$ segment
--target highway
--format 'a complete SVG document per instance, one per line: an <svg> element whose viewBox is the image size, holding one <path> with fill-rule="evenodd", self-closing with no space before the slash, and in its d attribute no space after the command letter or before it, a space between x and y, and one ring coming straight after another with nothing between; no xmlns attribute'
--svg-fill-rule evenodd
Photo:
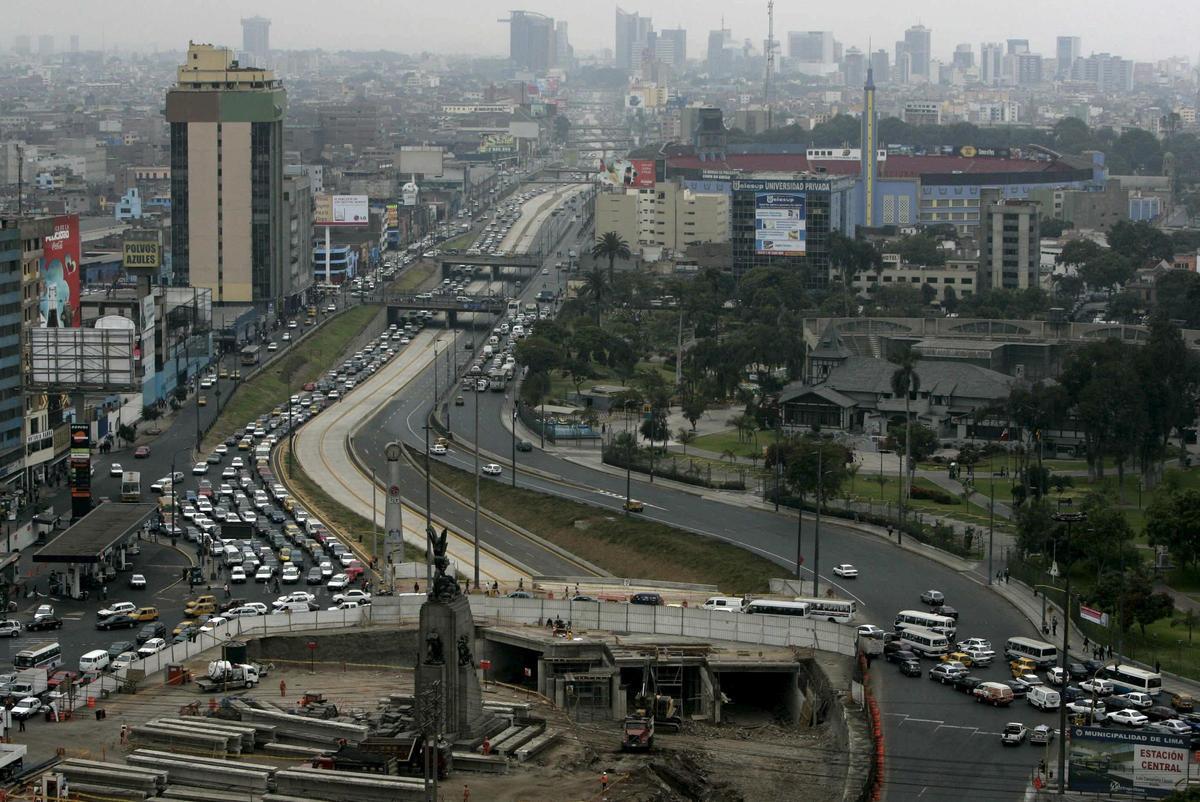
<svg viewBox="0 0 1200 802"><path fill-rule="evenodd" d="M1054 715L1037 712L1022 701L1012 710L985 708L929 679L907 679L881 660L874 666L875 686L883 711L887 760L886 793L887 800L1015 800L1023 794L1029 773L1043 753L1032 748L1002 749L998 734L1009 719L1031 724L1056 722ZM860 620L890 629L896 610L920 607L919 594L929 588L938 588L961 613L959 637L986 637L1002 651L1005 639L1016 634L1036 635L1036 630L1018 611L984 587L985 578L977 571L958 571L877 536L825 520L821 532L821 582L860 602ZM730 504L695 489L688 490L635 476L633 496L646 503L645 517L740 545L775 561L786 575L795 571L797 526L795 513L777 513L757 505ZM434 366L432 360L365 423L351 442L361 459L378 472L383 472L382 444L394 438L423 451L425 439L423 424L434 400ZM519 472L517 485L620 513L625 494L625 477L574 463L540 450L534 440L535 450L518 454L518 462L555 478ZM505 466L505 475L491 481L510 482L508 458L512 436L502 421L510 413L504 393L462 391L465 406L446 406L455 440L444 460L457 467L473 471L474 403L479 402L480 446ZM454 357L440 356L436 365L438 389L443 399L454 397L444 390L454 368L469 364L470 353L462 349L463 336L441 335L446 345L458 341ZM435 513L467 533L471 532L472 508L435 492L432 505ZM511 533L481 517L480 540L502 551ZM536 293L543 281L556 286L564 279L554 269L553 247L546 258L547 277L524 284L522 301ZM827 569L840 562L854 563L860 570L859 580L837 581ZM562 574L565 567L548 565L544 558L525 550L516 556L534 569ZM807 572L813 558L814 524L806 515L802 537ZM1007 665L1002 660L978 673L985 679L1007 678ZM405 466L404 488L423 488L423 477ZM561 247L591 239L571 224Z"/></svg>

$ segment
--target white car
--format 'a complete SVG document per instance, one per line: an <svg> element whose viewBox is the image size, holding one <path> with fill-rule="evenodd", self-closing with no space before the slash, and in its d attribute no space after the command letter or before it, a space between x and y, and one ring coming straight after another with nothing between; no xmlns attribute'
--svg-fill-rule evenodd
<svg viewBox="0 0 1200 802"><path fill-rule="evenodd" d="M273 576L275 570L268 565L262 565L256 570L254 578L255 582L267 583Z"/></svg>
<svg viewBox="0 0 1200 802"><path fill-rule="evenodd" d="M252 524L256 522L258 517L256 513L250 510L246 510L239 513L243 522Z"/></svg>
<svg viewBox="0 0 1200 802"><path fill-rule="evenodd" d="M1171 731L1174 734L1184 736L1190 736L1192 729L1186 722L1176 718L1173 718L1158 722L1159 726Z"/></svg>
<svg viewBox="0 0 1200 802"><path fill-rule="evenodd" d="M346 601L353 601L362 604L369 604L372 598L371 594L360 589L350 589L340 593L336 594L332 597L334 602L339 603Z"/></svg>
<svg viewBox="0 0 1200 802"><path fill-rule="evenodd" d="M205 624L200 627L200 632L212 632L217 627L228 623L229 618L222 616L216 616L209 619Z"/></svg>
<svg viewBox="0 0 1200 802"><path fill-rule="evenodd" d="M121 464L115 462L110 465L109 476L114 477L120 478L123 474L123 470Z"/></svg>
<svg viewBox="0 0 1200 802"><path fill-rule="evenodd" d="M120 614L131 614L137 610L137 606L130 602L117 602L101 609L97 613L97 618L102 619Z"/></svg>
<svg viewBox="0 0 1200 802"><path fill-rule="evenodd" d="M1152 697L1145 693L1141 692L1129 692L1116 697L1124 700L1138 709L1145 709L1154 705L1154 701Z"/></svg>
<svg viewBox="0 0 1200 802"><path fill-rule="evenodd" d="M119 654L110 664L110 668L113 672L118 673L129 668L130 664L142 658L135 652L127 651Z"/></svg>
<svg viewBox="0 0 1200 802"><path fill-rule="evenodd" d="M295 591L290 593L282 595L272 602L272 606L276 608L295 602L302 602L307 603L315 600L315 595L304 591Z"/></svg>
<svg viewBox="0 0 1200 802"><path fill-rule="evenodd" d="M1093 677L1080 683L1079 687L1084 691L1090 694L1094 693L1097 696L1104 697L1112 695L1115 690L1115 686L1110 680Z"/></svg>
<svg viewBox="0 0 1200 802"><path fill-rule="evenodd" d="M327 579L333 576L333 569L332 562L328 560L322 560L319 564L323 579Z"/></svg>
<svg viewBox="0 0 1200 802"><path fill-rule="evenodd" d="M283 568L281 575L281 582L285 584L290 584L299 582L300 578L300 573L297 567L289 564Z"/></svg>
<svg viewBox="0 0 1200 802"><path fill-rule="evenodd" d="M956 643L957 647L959 651L966 651L972 648L992 649L991 642L986 638L973 637Z"/></svg>
<svg viewBox="0 0 1200 802"><path fill-rule="evenodd" d="M489 463L482 466L481 471L484 475L498 476L502 474L502 469L500 465L495 463Z"/></svg>
<svg viewBox="0 0 1200 802"><path fill-rule="evenodd" d="M1121 709L1113 712L1107 715L1107 720L1113 722L1136 728L1144 726L1149 720L1146 715L1136 710L1130 709Z"/></svg>
<svg viewBox="0 0 1200 802"><path fill-rule="evenodd" d="M344 601L326 609L329 611L335 611L352 609L356 609L360 606L357 602L351 601Z"/></svg>
<svg viewBox="0 0 1200 802"><path fill-rule="evenodd" d="M435 443L430 447L431 454L436 455L446 455L448 452L447 446L439 443Z"/></svg>
<svg viewBox="0 0 1200 802"><path fill-rule="evenodd" d="M200 462L195 464L192 470L193 475L206 475L209 470L209 465L205 462Z"/></svg>
<svg viewBox="0 0 1200 802"><path fill-rule="evenodd" d="M995 657L994 651L990 649L981 647L970 647L967 649L963 650L971 659L973 666L983 666L990 665L993 661Z"/></svg>
<svg viewBox="0 0 1200 802"><path fill-rule="evenodd" d="M330 578L326 585L327 589L331 591L340 590L344 590L349 584L349 579L347 575L343 573L338 573Z"/></svg>
<svg viewBox="0 0 1200 802"><path fill-rule="evenodd" d="M230 577L230 583L245 583L247 579L244 569L240 565L235 567L231 570Z"/></svg>
<svg viewBox="0 0 1200 802"><path fill-rule="evenodd" d="M145 589L147 585L146 577L142 574L135 574L130 575L129 584L130 589Z"/></svg>
<svg viewBox="0 0 1200 802"><path fill-rule="evenodd" d="M42 702L36 697L24 697L15 705L9 711L13 719L19 721L31 718L39 713L43 708Z"/></svg>
<svg viewBox="0 0 1200 802"><path fill-rule="evenodd" d="M1090 698L1082 697L1066 704L1066 708L1069 713L1080 714L1084 716L1091 716L1096 723L1104 722L1106 716L1105 709L1103 702L1097 701L1095 708L1093 713L1092 701Z"/></svg>
<svg viewBox="0 0 1200 802"><path fill-rule="evenodd" d="M885 631L874 625L860 625L856 627L856 631L859 637L881 638L885 635Z"/></svg>
<svg viewBox="0 0 1200 802"><path fill-rule="evenodd" d="M234 457L231 461L231 467L235 469L240 469L246 466L244 462L241 457Z"/></svg>
<svg viewBox="0 0 1200 802"><path fill-rule="evenodd" d="M843 578L858 578L858 569L851 564L841 564L834 567L833 572L836 575Z"/></svg>
<svg viewBox="0 0 1200 802"><path fill-rule="evenodd" d="M1069 673L1060 667L1054 667L1046 671L1046 680L1050 685L1061 686L1065 685L1069 678Z"/></svg>
<svg viewBox="0 0 1200 802"><path fill-rule="evenodd" d="M144 643L137 651L138 655L143 658L147 658L167 648L167 644L164 638L151 638Z"/></svg>
<svg viewBox="0 0 1200 802"><path fill-rule="evenodd" d="M268 344L267 348L268 352L272 352L277 351L279 346L277 342L272 341Z"/></svg>

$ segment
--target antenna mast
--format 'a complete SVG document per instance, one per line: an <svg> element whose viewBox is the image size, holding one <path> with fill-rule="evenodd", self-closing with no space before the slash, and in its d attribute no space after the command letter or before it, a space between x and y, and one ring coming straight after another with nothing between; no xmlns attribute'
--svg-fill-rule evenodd
<svg viewBox="0 0 1200 802"><path fill-rule="evenodd" d="M764 99L768 116L768 131L772 126L772 83L775 64L775 45L773 33L773 14L774 0L768 0L768 29L766 63L766 71L764 83Z"/></svg>

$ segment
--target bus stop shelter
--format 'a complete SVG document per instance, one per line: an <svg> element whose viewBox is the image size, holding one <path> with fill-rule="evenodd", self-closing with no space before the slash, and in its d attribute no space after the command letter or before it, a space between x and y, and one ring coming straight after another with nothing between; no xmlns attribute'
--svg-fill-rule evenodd
<svg viewBox="0 0 1200 802"><path fill-rule="evenodd" d="M64 592L72 598L81 598L85 577L103 583L107 565L119 570L125 567L127 546L136 541L138 534L157 511L156 504L103 502L33 554L32 562L54 564L64 570Z"/></svg>

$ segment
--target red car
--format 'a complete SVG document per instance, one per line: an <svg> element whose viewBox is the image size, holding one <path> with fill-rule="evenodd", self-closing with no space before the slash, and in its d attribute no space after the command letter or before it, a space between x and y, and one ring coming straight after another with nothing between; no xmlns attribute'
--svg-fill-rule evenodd
<svg viewBox="0 0 1200 802"><path fill-rule="evenodd" d="M50 674L47 680L48 688L53 689L69 681L75 682L79 676L78 672L65 669L59 669Z"/></svg>
<svg viewBox="0 0 1200 802"><path fill-rule="evenodd" d="M366 568L357 560L352 562L349 566L344 569L343 573L345 573L351 582L357 581L363 574Z"/></svg>
<svg viewBox="0 0 1200 802"><path fill-rule="evenodd" d="M316 387L315 383L311 382L303 384L302 389L305 391L310 392L315 391Z"/></svg>
<svg viewBox="0 0 1200 802"><path fill-rule="evenodd" d="M136 448L133 453L134 458L147 458L150 454L150 447L144 445Z"/></svg>

